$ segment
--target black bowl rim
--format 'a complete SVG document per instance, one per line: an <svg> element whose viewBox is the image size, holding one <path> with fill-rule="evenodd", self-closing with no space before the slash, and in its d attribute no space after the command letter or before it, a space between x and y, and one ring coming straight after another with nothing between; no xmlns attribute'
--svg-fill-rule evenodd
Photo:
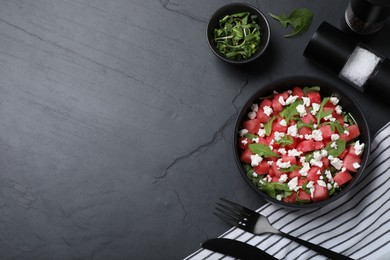
<svg viewBox="0 0 390 260"><path fill-rule="evenodd" d="M271 29L268 20L264 14L258 8L246 3L231 3L220 7L220 8L215 11L209 20L206 27L206 36L207 42L210 48L215 55L222 60L233 64L244 64L253 61L261 56L267 49L269 45L271 37ZM217 14L223 9L227 7L235 7L235 6L239 7L240 6L245 6L251 9L252 9L260 15L264 21L266 25L267 36L264 47L261 49L259 49L257 53L250 57L246 59L238 60L229 59L225 57L220 53L215 50L214 49L211 42L213 40L209 38L208 33L209 28L211 25L210 23L215 16Z"/></svg>
<svg viewBox="0 0 390 260"><path fill-rule="evenodd" d="M327 81L317 77L299 75L282 78L271 82L265 85L257 91L245 102L237 115L233 131L233 152L235 161L240 173L244 179L261 197L267 201L281 206L285 208L296 209L305 209L318 208L331 203L342 197L353 188L363 174L368 161L371 149L371 135L366 117L358 102L341 88ZM301 84L302 81L307 81L310 85L317 84L321 87L323 85L330 87L345 96L356 109L359 112L353 114L360 114L362 121L359 125L360 129L367 133L365 145L365 152L362 158L361 167L357 173L354 173L354 177L349 184L345 187L336 195L322 201L306 204L296 204L288 203L274 199L254 186L247 177L240 160L237 143L238 141L238 133L242 120L242 114L247 112L248 104L260 97L265 96L268 92L272 91L272 86L280 86L274 88L283 88L282 84L294 85L296 81L296 85Z"/></svg>

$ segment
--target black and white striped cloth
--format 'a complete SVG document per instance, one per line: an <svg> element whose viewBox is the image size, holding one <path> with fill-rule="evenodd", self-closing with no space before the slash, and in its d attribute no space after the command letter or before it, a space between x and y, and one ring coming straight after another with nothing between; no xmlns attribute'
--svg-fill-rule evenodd
<svg viewBox="0 0 390 260"><path fill-rule="evenodd" d="M291 210L284 209L269 203L256 210L266 216L274 227L292 235L341 253L355 259L390 259L390 232L390 159L390 122L376 134L372 144L370 159L362 178L353 189L341 198L330 205L317 209L307 211ZM235 239L257 246L279 259L326 259L326 258L307 248L289 240L276 235L269 234L257 236L237 228L232 228L219 237ZM205 249L200 249L186 258L186 260L209 259L233 259Z"/></svg>

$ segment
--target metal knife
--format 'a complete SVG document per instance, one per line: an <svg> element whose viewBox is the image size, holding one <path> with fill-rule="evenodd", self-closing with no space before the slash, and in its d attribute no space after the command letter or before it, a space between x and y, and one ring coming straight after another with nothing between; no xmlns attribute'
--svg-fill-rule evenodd
<svg viewBox="0 0 390 260"><path fill-rule="evenodd" d="M236 240L224 238L213 238L215 239L210 239L202 243L200 247L207 249L229 256L244 260L273 260L278 259L262 250L256 247L246 243Z"/></svg>

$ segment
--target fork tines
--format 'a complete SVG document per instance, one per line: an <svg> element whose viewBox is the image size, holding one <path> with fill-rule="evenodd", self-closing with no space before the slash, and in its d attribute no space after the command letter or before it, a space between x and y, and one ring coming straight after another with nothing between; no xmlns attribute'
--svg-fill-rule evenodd
<svg viewBox="0 0 390 260"><path fill-rule="evenodd" d="M219 199L224 203L217 203L216 212L214 212L215 215L230 225L238 226L243 225L245 226L245 222L249 216L253 213L253 211L240 205L230 201L223 198Z"/></svg>

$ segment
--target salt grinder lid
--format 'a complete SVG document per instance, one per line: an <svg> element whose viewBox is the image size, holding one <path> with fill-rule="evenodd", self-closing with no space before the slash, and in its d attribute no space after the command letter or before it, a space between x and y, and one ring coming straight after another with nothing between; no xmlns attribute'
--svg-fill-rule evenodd
<svg viewBox="0 0 390 260"><path fill-rule="evenodd" d="M367 84L366 91L370 94L376 97L388 102L390 98L390 60L385 58L380 65L378 69L367 82Z"/></svg>

